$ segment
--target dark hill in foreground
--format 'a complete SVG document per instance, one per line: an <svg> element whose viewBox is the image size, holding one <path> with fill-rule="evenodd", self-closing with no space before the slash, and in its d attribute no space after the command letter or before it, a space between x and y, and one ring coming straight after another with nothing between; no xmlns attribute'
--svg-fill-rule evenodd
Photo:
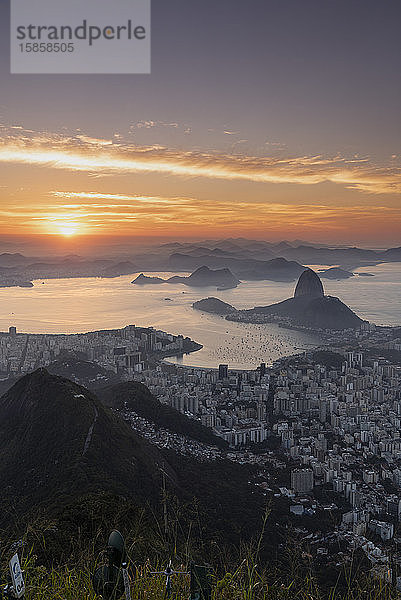
<svg viewBox="0 0 401 600"><path fill-rule="evenodd" d="M7 507L11 504L16 512L24 512L40 504L55 505L69 497L99 490L106 490L121 494L127 494L139 502L149 501L157 495L159 484L159 465L163 465L175 478L173 470L167 465L157 450L138 436L120 419L102 405L95 395L70 381L50 374L43 368L19 380L0 400L0 479L2 483L2 496L0 522L7 518Z"/></svg>
<svg viewBox="0 0 401 600"><path fill-rule="evenodd" d="M294 293L294 298L304 297L306 296L311 298L313 297L318 298L324 296L324 289L321 281L318 275L311 269L306 269L300 276L296 285Z"/></svg>
<svg viewBox="0 0 401 600"><path fill-rule="evenodd" d="M104 368L98 363L78 358L72 353L65 353L64 355L60 355L57 360L49 364L46 368L49 373L68 379L93 391L106 386L118 383L122 380L115 372Z"/></svg>
<svg viewBox="0 0 401 600"><path fill-rule="evenodd" d="M9 529L12 536L19 535L25 523L39 514L50 520L54 517L61 523L66 512L74 513L74 523L80 524L94 520L86 498L91 498L90 506L96 505L97 520L102 520L104 494L114 497L117 505L134 519L141 513L151 520L162 521L163 471L165 475L168 494L180 508L180 524L190 529L193 519L200 523L207 538L237 544L257 531L264 504L263 497L250 482L255 474L254 467L236 464L219 458L203 461L168 448L160 449L136 432L115 412L103 405L94 393L64 378L50 374L43 368L19 380L0 400L0 480L2 484L0 503L0 526ZM209 442L217 442L213 435L185 417L165 409L140 385L133 394L130 384L113 391L107 390L111 405L117 407L126 402L164 427L168 426L187 435L189 446L193 439L210 436ZM63 540L73 536L74 524L70 523Z"/></svg>

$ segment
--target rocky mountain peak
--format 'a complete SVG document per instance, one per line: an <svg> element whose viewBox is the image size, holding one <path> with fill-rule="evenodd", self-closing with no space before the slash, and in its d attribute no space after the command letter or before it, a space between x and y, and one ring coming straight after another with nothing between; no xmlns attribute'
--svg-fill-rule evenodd
<svg viewBox="0 0 401 600"><path fill-rule="evenodd" d="M316 297L324 297L324 289L321 281L318 275L311 269L307 269L300 276L295 289L294 296L295 298L303 296Z"/></svg>

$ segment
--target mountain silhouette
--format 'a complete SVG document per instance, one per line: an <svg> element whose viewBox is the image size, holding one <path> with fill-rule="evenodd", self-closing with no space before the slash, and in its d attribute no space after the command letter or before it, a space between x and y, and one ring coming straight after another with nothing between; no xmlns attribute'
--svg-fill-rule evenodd
<svg viewBox="0 0 401 600"><path fill-rule="evenodd" d="M146 276L142 273L134 280L131 283L138 285L151 284L164 284L162 283L174 284L178 283L193 287L201 287L214 286L228 288L236 287L240 282L231 272L228 268L213 270L206 266L202 266L197 269L189 276L174 276L168 279L163 279L159 277L152 277Z"/></svg>
<svg viewBox="0 0 401 600"><path fill-rule="evenodd" d="M364 321L338 298L324 295L324 288L318 275L313 270L309 269L302 273L295 288L294 297L269 306L259 307L246 311L241 312L245 314L263 314L289 321L291 324L320 329L342 330L352 328L359 328Z"/></svg>
<svg viewBox="0 0 401 600"><path fill-rule="evenodd" d="M66 379L50 374L43 368L19 380L0 400L0 479L2 483L2 508L0 520L5 516L4 505L12 503L14 509L24 511L43 502L54 504L61 502L68 497L105 489L117 494L125 494L140 502L148 502L157 495L160 483L160 467L169 472L170 477L174 479L175 474L155 447L136 435L126 423L108 409L88 390Z"/></svg>
<svg viewBox="0 0 401 600"><path fill-rule="evenodd" d="M180 434L188 448L200 442L216 445L217 441L211 431L168 407L163 408L144 386L131 382L108 388L102 396L114 410L106 407L93 392L67 379L51 374L44 368L20 378L0 399L0 480L3 486L0 501L0 526L16 530L40 514L62 520L62 515L73 512L75 520L86 519L88 501L100 513L105 509L104 498L114 498L117 505L141 511L151 520L162 515L163 475L169 492L183 507L196 502L198 516L209 536L237 543L241 536L249 537L258 530L265 500L250 482L255 473L253 466L236 464L219 455L214 458L200 457L184 454L168 445L160 449L136 432L118 413L123 405L152 422L156 427ZM181 516L183 521L194 518L190 510Z"/></svg>

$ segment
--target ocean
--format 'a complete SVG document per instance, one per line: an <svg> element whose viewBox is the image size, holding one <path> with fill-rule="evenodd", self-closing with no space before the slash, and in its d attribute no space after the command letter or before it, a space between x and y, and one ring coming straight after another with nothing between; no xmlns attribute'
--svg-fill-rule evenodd
<svg viewBox="0 0 401 600"><path fill-rule="evenodd" d="M155 328L190 337L204 346L202 350L171 361L182 364L215 368L221 363L227 363L233 368L252 369L262 362L269 364L278 357L313 347L320 342L318 336L293 330L286 330L273 324L253 325L229 322L218 316L203 313L192 309L192 303L205 297L214 296L239 308L267 305L285 299L293 294L295 283L259 282L244 282L234 290L218 291L214 288L190 288L181 284L136 286L130 283L136 277L132 275L112 279L86 278L34 281L34 288L0 288L0 330L7 331L9 326L16 326L19 332L38 333L73 333L122 327L128 324ZM360 317L382 325L401 325L401 263L391 263L357 269L356 273L372 273L374 277L357 276L343 281L323 280L326 293L338 297L352 308ZM161 277L168 278L172 273L156 273ZM325 265L314 265L317 270Z"/></svg>

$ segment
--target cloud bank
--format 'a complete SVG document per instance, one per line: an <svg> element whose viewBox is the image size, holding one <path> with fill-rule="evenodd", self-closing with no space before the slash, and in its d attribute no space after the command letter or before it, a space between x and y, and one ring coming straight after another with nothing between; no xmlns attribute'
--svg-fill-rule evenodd
<svg viewBox="0 0 401 600"><path fill-rule="evenodd" d="M328 182L369 194L401 194L401 168L396 165L382 166L371 164L368 159L348 159L340 156L328 157L321 156L261 157L236 154L232 155L212 152L201 152L170 149L160 146L139 146L122 143L120 139L106 140L92 138L82 135L69 136L38 133L17 128L0 127L0 162L85 172L90 174L103 175L143 173L154 173L187 178L205 178L231 181L240 180L257 183L312 185Z"/></svg>

